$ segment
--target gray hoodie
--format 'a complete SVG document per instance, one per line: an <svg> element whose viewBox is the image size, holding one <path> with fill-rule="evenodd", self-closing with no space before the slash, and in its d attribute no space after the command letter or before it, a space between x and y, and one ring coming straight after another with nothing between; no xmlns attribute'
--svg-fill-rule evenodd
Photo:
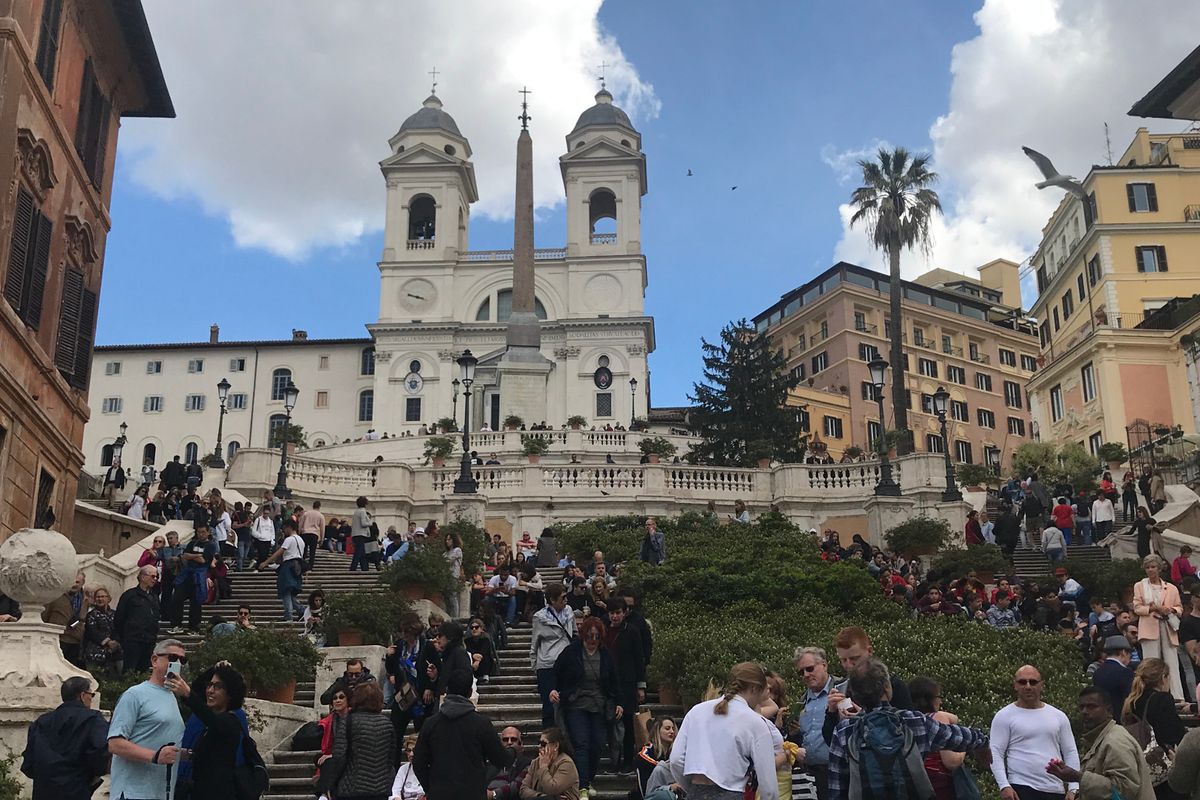
<svg viewBox="0 0 1200 800"><path fill-rule="evenodd" d="M533 615L530 654L531 663L534 670L553 668L559 655L577 634L574 613L568 604L559 615L548 604Z"/></svg>

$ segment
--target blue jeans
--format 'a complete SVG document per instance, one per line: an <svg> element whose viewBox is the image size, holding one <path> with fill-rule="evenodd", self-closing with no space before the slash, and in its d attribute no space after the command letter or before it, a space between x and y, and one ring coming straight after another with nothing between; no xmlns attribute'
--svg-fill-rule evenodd
<svg viewBox="0 0 1200 800"><path fill-rule="evenodd" d="M350 567L350 571L355 571L357 567L361 566L361 571L368 571L368 565L367 554L365 551L365 540L354 542L354 550Z"/></svg>
<svg viewBox="0 0 1200 800"><path fill-rule="evenodd" d="M248 531L238 537L237 549L238 553L237 558L237 571L242 571L250 556L252 539Z"/></svg>
<svg viewBox="0 0 1200 800"><path fill-rule="evenodd" d="M1086 546L1091 546L1093 542L1093 525L1090 519L1077 519L1076 523L1076 527L1082 540L1082 544Z"/></svg>
<svg viewBox="0 0 1200 800"><path fill-rule="evenodd" d="M548 697L553 685L554 672L553 668L536 669L537 687L542 703L542 728L555 727L555 706Z"/></svg>
<svg viewBox="0 0 1200 800"><path fill-rule="evenodd" d="M291 621L299 618L301 612L297 603L295 594L286 591L281 599L283 605L284 617L286 621Z"/></svg>
<svg viewBox="0 0 1200 800"><path fill-rule="evenodd" d="M516 607L516 597L510 597L506 598L502 597L496 597L494 598L498 613L502 608L505 621L508 625L512 625L515 619Z"/></svg>
<svg viewBox="0 0 1200 800"><path fill-rule="evenodd" d="M1060 548L1052 548L1045 551L1051 563L1060 563L1065 561L1065 551Z"/></svg>
<svg viewBox="0 0 1200 800"><path fill-rule="evenodd" d="M579 776L581 789L590 788L598 769L601 751L607 740L604 713L567 710L564 714L568 734L575 752L574 759Z"/></svg>
<svg viewBox="0 0 1200 800"><path fill-rule="evenodd" d="M452 620L457 619L460 615L460 598L458 589L459 585L456 581L456 588L443 592L442 595L447 614Z"/></svg>
<svg viewBox="0 0 1200 800"><path fill-rule="evenodd" d="M1070 547L1072 536L1073 527L1060 527L1060 530L1063 534L1066 545Z"/></svg>

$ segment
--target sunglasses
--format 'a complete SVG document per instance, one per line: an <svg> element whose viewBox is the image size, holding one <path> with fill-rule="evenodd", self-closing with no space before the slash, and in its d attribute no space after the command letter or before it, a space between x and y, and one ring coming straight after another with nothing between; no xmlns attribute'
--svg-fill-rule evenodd
<svg viewBox="0 0 1200 800"><path fill-rule="evenodd" d="M583 637L587 640L599 641L602 637L597 633L591 633Z"/></svg>
<svg viewBox="0 0 1200 800"><path fill-rule="evenodd" d="M1021 686L1036 686L1041 683L1041 679L1017 679L1016 683Z"/></svg>
<svg viewBox="0 0 1200 800"><path fill-rule="evenodd" d="M539 748L542 748L550 746L553 743L543 740L539 740L538 745Z"/></svg>
<svg viewBox="0 0 1200 800"><path fill-rule="evenodd" d="M800 672L804 674L809 674L813 672L817 669L818 665L809 665L811 666L801 667Z"/></svg>
<svg viewBox="0 0 1200 800"><path fill-rule="evenodd" d="M502 743L516 743L520 741L519 737L502 737L501 739Z"/></svg>
<svg viewBox="0 0 1200 800"><path fill-rule="evenodd" d="M482 630L482 626L480 625L474 624L470 626L471 631L472 630Z"/></svg>
<svg viewBox="0 0 1200 800"><path fill-rule="evenodd" d="M164 654L155 654L167 659L171 663L180 663L184 665L188 664L188 659L186 655Z"/></svg>

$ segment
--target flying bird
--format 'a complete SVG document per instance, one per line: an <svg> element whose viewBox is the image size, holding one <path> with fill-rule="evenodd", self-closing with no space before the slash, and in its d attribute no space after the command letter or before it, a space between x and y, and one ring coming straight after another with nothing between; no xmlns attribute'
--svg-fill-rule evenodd
<svg viewBox="0 0 1200 800"><path fill-rule="evenodd" d="M738 187L739 186L735 186L737 185L731 187L731 191L735 191Z"/></svg>
<svg viewBox="0 0 1200 800"><path fill-rule="evenodd" d="M687 175L688 177L692 177L693 175L693 171L690 169L687 170Z"/></svg>
<svg viewBox="0 0 1200 800"><path fill-rule="evenodd" d="M1048 157L1023 145L1022 150L1036 165L1046 180L1036 184L1036 188L1044 189L1053 185L1063 189L1080 198L1085 198L1086 194L1081 184L1074 177L1062 174L1058 172Z"/></svg>

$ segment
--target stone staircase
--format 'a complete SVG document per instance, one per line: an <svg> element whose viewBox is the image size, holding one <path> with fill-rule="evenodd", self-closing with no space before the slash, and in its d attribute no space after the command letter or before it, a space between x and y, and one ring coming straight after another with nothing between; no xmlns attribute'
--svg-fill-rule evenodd
<svg viewBox="0 0 1200 800"><path fill-rule="evenodd" d="M1045 553L1038 549L1019 547L1014 551L1012 560L1015 574L1020 578L1042 578L1052 573L1056 565L1052 565ZM1112 560L1108 547L1077 545L1072 545L1067 548L1066 568L1070 569L1072 565L1099 563L1106 563Z"/></svg>

